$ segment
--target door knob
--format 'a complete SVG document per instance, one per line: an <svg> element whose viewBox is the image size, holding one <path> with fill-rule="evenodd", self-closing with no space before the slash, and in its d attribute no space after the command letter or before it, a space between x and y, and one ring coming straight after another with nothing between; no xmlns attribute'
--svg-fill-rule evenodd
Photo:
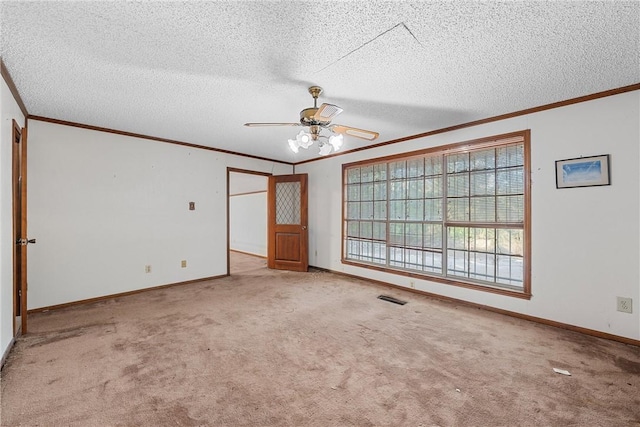
<svg viewBox="0 0 640 427"><path fill-rule="evenodd" d="M36 239L24 239L18 238L16 241L16 245L21 246L25 246L30 243L33 244L37 243L36 242Z"/></svg>
<svg viewBox="0 0 640 427"><path fill-rule="evenodd" d="M307 226L302 226L302 230L306 230L307 228Z"/></svg>

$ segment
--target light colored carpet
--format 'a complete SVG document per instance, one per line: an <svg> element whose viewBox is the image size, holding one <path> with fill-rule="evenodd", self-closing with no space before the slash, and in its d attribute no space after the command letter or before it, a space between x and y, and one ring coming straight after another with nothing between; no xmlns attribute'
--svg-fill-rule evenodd
<svg viewBox="0 0 640 427"><path fill-rule="evenodd" d="M640 348L591 337L322 272L296 273L267 270L263 259L234 253L231 277L166 289L29 316L31 334L19 339L2 372L2 425L144 426L243 425L268 426L498 426L611 426L640 424ZM404 307L376 299L382 292L409 301ZM568 369L572 377L553 373L553 367Z"/></svg>

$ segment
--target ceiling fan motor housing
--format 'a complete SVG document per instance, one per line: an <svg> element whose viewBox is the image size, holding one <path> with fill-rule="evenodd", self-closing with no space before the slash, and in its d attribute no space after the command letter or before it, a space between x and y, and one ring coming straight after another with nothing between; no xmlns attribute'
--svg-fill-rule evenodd
<svg viewBox="0 0 640 427"><path fill-rule="evenodd" d="M329 125L331 121L320 121L315 119L314 116L318 110L318 108L313 107L305 109L300 112L300 123L305 126L310 126L315 125L324 127Z"/></svg>

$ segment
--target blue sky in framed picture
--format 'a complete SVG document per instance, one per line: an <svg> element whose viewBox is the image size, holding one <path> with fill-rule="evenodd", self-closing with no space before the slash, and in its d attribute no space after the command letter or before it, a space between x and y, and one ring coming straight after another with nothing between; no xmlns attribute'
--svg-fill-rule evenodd
<svg viewBox="0 0 640 427"><path fill-rule="evenodd" d="M577 163L563 165L563 180L565 183L591 181L600 181L602 170L601 160L596 160L594 161L588 161Z"/></svg>

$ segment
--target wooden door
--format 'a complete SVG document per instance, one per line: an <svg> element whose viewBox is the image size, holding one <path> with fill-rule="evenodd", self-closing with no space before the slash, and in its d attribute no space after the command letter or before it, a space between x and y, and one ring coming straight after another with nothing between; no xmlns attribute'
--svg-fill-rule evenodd
<svg viewBox="0 0 640 427"><path fill-rule="evenodd" d="M308 271L307 190L307 174L297 174L295 175L269 176L268 192L268 267L274 269L297 271Z"/></svg>
<svg viewBox="0 0 640 427"><path fill-rule="evenodd" d="M14 279L14 336L27 333L27 243L35 243L35 240L29 241L27 237L27 181L26 177L27 147L27 128L22 128L13 120L12 145L12 183L13 217L14 257L13 271Z"/></svg>

